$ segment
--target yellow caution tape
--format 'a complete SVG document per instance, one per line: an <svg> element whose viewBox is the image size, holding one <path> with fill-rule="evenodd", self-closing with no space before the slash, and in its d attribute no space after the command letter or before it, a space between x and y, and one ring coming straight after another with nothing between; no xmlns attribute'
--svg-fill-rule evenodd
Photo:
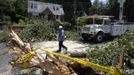
<svg viewBox="0 0 134 75"><path fill-rule="evenodd" d="M90 67L95 69L98 70L105 72L111 73L113 75L121 75L120 71L118 70L120 69L114 68L116 67L111 68L99 65L100 64L95 64L91 62L76 58L72 58L72 57L61 54L47 50L46 50L43 48L39 48L39 49L44 51L49 54L52 54L56 56L61 57L65 59L70 60L77 63ZM30 51L30 52L19 59L12 65L15 66L19 64L24 64L24 67L27 67L28 66L27 62L29 62L32 58L35 54L36 56L36 52L34 51Z"/></svg>
<svg viewBox="0 0 134 75"><path fill-rule="evenodd" d="M44 51L49 54L52 54L56 56L61 57L65 59L70 60L77 63L90 67L95 69L98 70L105 72L108 72L112 74L113 75L121 75L120 71L116 68L112 67L114 68L111 68L99 65L100 64L95 64L91 62L80 59L76 58L72 58L72 57L61 54L57 53L47 50L43 49L44 48L39 48L39 49Z"/></svg>
<svg viewBox="0 0 134 75"><path fill-rule="evenodd" d="M10 64L14 67L18 65L21 65L23 67L28 67L29 63L29 62L33 57L36 53L34 52L36 51L30 51L30 52L26 54L20 58L16 61Z"/></svg>

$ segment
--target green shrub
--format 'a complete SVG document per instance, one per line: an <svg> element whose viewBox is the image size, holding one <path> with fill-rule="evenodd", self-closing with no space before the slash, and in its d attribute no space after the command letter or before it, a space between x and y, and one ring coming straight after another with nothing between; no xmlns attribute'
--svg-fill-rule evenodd
<svg viewBox="0 0 134 75"><path fill-rule="evenodd" d="M133 40L134 36L134 32L129 32L127 33L126 34L121 36L117 39L107 46L98 47L94 48L96 47L93 47L94 49L90 51L89 52L87 56L91 61L92 59L92 62L97 63L101 65L108 66L113 66L115 67L119 62L119 58L122 47L125 45L125 54L124 59L125 57L124 61L125 65L124 66L125 75L131 75L134 73L130 72L130 70L133 70L134 68L134 61L133 63L134 57L134 38ZM128 72L129 71L129 74Z"/></svg>
<svg viewBox="0 0 134 75"><path fill-rule="evenodd" d="M116 66L118 62L119 53L120 49L118 45L117 44L119 43L115 42L114 42L109 45L105 47L93 47L95 48L88 53L88 58L92 60L92 62L97 63L101 65L108 66Z"/></svg>
<svg viewBox="0 0 134 75"><path fill-rule="evenodd" d="M20 18L18 23L14 23L13 26L28 26L29 25L28 22L25 21L21 19Z"/></svg>
<svg viewBox="0 0 134 75"><path fill-rule="evenodd" d="M73 28L70 23L67 22L63 22L63 26L65 30L69 30L73 29Z"/></svg>
<svg viewBox="0 0 134 75"><path fill-rule="evenodd" d="M54 25L52 27L56 29L57 31L58 29L58 28L61 24L63 26L65 30L69 30L73 29L73 28L70 23L66 22L56 21L54 21Z"/></svg>
<svg viewBox="0 0 134 75"><path fill-rule="evenodd" d="M10 25L11 24L11 20L10 16L5 16L5 14L2 18L2 25Z"/></svg>
<svg viewBox="0 0 134 75"><path fill-rule="evenodd" d="M67 40L79 40L81 38L79 34L80 33L75 32L77 31L72 31L70 30L71 26L71 24L67 22L61 22L61 23L57 21L45 21L42 19L30 19L32 20L28 23L31 25L29 25L24 29L18 33L20 37L21 37L23 41L28 41L26 42L33 41L38 41L51 40L55 40L57 39L56 35L57 35L58 28L61 24L64 28L65 30L65 35L67 36Z"/></svg>
<svg viewBox="0 0 134 75"><path fill-rule="evenodd" d="M67 40L81 40L82 39L79 33L75 31L65 31L65 35Z"/></svg>
<svg viewBox="0 0 134 75"><path fill-rule="evenodd" d="M49 40L53 40L55 37L55 29L51 27L53 24L53 22L47 22L39 20L33 20L35 21L31 22L31 25L30 25L20 32L19 35L24 41L40 41Z"/></svg>
<svg viewBox="0 0 134 75"><path fill-rule="evenodd" d="M120 37L119 41L118 39L119 46L125 45L126 46L125 50L126 48L125 55L125 59L126 67L129 68L134 68L134 63L130 62L134 59L134 32L130 32L124 35L125 36Z"/></svg>

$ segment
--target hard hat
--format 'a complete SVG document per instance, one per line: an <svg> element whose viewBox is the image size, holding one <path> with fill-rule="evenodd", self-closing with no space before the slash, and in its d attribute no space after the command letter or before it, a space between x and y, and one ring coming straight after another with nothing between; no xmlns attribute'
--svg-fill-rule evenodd
<svg viewBox="0 0 134 75"><path fill-rule="evenodd" d="M59 26L59 29L62 29L63 27L64 26Z"/></svg>

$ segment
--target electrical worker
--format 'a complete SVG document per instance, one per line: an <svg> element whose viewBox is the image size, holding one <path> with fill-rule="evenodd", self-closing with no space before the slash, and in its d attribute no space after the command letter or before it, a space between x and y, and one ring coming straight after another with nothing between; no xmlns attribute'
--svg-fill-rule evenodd
<svg viewBox="0 0 134 75"><path fill-rule="evenodd" d="M67 47L63 45L64 39L65 41L65 36L63 27L61 26L59 26L58 36L59 46L59 50L56 52L61 52L61 48L63 47L67 52Z"/></svg>

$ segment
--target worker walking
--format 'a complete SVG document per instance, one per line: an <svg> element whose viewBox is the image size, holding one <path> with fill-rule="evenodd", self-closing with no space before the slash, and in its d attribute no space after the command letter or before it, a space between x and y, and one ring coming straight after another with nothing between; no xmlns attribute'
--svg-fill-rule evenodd
<svg viewBox="0 0 134 75"><path fill-rule="evenodd" d="M59 26L58 36L59 46L59 50L56 52L61 52L61 48L64 48L67 52L67 47L63 45L64 39L65 41L65 36L63 27L61 26Z"/></svg>

